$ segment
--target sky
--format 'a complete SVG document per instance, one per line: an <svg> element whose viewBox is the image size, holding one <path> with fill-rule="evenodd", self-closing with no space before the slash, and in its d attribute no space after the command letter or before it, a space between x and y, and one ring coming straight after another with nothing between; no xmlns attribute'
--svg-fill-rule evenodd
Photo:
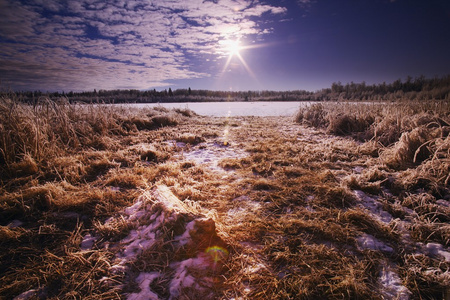
<svg viewBox="0 0 450 300"><path fill-rule="evenodd" d="M239 91L254 90L303 90L314 91L329 87L334 82L363 82L374 84L423 75L430 78L450 74L450 1L446 0L163 0L112 0L108 1L88 0L0 0L0 89L55 91L83 91L120 89L157 90L190 88L194 89Z"/></svg>

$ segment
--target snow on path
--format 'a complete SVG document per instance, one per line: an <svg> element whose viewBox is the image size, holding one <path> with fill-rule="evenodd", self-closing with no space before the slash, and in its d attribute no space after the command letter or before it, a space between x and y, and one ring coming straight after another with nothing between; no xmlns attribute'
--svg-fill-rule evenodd
<svg viewBox="0 0 450 300"><path fill-rule="evenodd" d="M223 168L219 167L219 163L222 159L229 158L242 158L248 155L244 150L229 145L225 145L220 142L217 141L213 142L202 143L198 145L190 151L184 151L185 144L184 146L181 142L176 145L184 150L177 156L187 161L192 161L209 169L213 171L220 172L226 172Z"/></svg>
<svg viewBox="0 0 450 300"><path fill-rule="evenodd" d="M376 250L384 252L391 253L394 251L393 248L380 241L373 236L369 234L364 234L356 239L358 243L360 250L368 249L372 250Z"/></svg>
<svg viewBox="0 0 450 300"><path fill-rule="evenodd" d="M393 219L392 215L387 212L388 211L383 210L382 204L375 198L369 196L362 191L358 190L355 190L354 193L360 201L361 204L360 207L364 208L368 213L371 216L375 219L385 224L389 224Z"/></svg>
<svg viewBox="0 0 450 300"><path fill-rule="evenodd" d="M385 299L389 299L406 300L410 299L411 292L403 285L401 280L394 268L387 265L387 262L385 262L380 273L380 278L379 282L381 286L381 291Z"/></svg>
<svg viewBox="0 0 450 300"><path fill-rule="evenodd" d="M150 192L146 192L137 199L136 203L122 211L119 216L110 219L105 222L111 226L119 220L126 223L129 227L133 228L126 237L116 243L104 242L103 246L117 253L110 269L113 274L132 274L136 271L130 272L132 266L146 250L155 251L151 247L157 243L171 243L175 256L168 267L163 270L150 270L146 269L138 274L135 281L140 290L126 295L129 300L148 299L155 300L160 298L157 292L151 289L152 283L160 278L167 284L166 289L170 291L170 299L177 299L183 296L190 298L194 295L208 299L214 297L214 290L215 278L220 275L222 263L228 256L226 245L216 234L214 221L200 212L197 206L181 201L173 195L167 186L158 186ZM87 235L81 243L86 247L94 243L96 239L91 235ZM169 232L180 231L181 227L184 232L177 236L172 236Z"/></svg>

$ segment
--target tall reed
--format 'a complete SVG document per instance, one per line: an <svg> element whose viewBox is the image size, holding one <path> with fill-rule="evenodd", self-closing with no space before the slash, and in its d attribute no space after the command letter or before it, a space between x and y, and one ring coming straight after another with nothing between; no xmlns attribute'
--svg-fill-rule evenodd
<svg viewBox="0 0 450 300"><path fill-rule="evenodd" d="M100 105L86 105L70 104L65 98L55 101L42 97L34 106L19 102L14 99L3 97L0 101L0 167L11 170L19 164L33 161L39 163L51 157L60 156L75 151L80 148L89 147L97 149L105 149L109 145L104 145L106 136L126 134L131 131L142 130L151 130L166 126L172 126L177 124L182 115L174 112L161 112L149 109L145 110L133 111L129 108Z"/></svg>

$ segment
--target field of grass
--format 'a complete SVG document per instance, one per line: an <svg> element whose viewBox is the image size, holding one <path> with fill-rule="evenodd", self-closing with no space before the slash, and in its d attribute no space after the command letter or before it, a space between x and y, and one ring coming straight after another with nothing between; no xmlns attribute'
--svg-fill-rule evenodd
<svg viewBox="0 0 450 300"><path fill-rule="evenodd" d="M136 299L145 292L149 299L443 299L450 297L450 207L449 184L450 162L450 106L449 102L399 103L386 105L316 104L301 110L296 117L248 117L214 118L198 116L188 110L169 111L165 109L133 110L103 106L81 106L43 100L34 107L0 99L0 299L103 299ZM183 202L181 210L156 202L157 193L164 189ZM209 263L201 256L212 252L210 245L224 250ZM153 241L146 247L145 239ZM196 262L205 263L201 269Z"/></svg>

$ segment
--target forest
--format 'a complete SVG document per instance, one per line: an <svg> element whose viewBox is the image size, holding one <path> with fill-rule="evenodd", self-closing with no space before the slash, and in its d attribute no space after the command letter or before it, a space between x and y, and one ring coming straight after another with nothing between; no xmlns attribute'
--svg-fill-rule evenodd
<svg viewBox="0 0 450 300"><path fill-rule="evenodd" d="M67 92L17 91L1 91L0 93L9 96L14 93L14 98L27 103L36 103L43 97L53 99L66 98L72 103L157 103L190 102L237 101L392 101L404 99L413 100L441 100L450 99L450 75L441 77L427 78L423 76L413 78L409 76L404 80L398 79L391 83L371 84L350 82L345 84L338 82L332 83L331 87L312 92L304 90L280 91L220 91L204 90L180 89L172 90L171 88L159 91L155 89L142 91L134 89L124 90L98 90L78 92L71 91Z"/></svg>

